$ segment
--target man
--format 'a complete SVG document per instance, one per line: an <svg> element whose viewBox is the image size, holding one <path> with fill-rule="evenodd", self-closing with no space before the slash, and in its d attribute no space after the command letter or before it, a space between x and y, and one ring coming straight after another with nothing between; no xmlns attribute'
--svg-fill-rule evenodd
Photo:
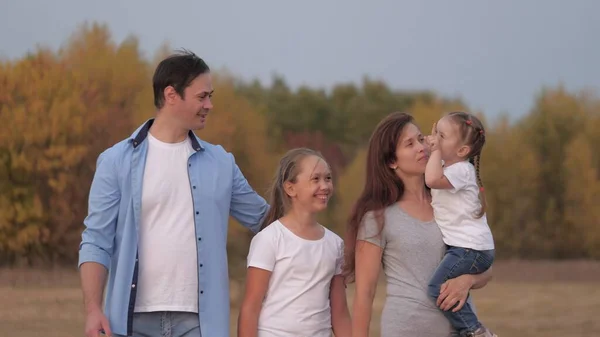
<svg viewBox="0 0 600 337"><path fill-rule="evenodd" d="M86 313L86 336L95 337L102 333L117 336L159 336L212 337L229 336L229 286L226 248L228 216L232 216L256 233L269 206L250 186L236 164L233 156L221 147L201 141L192 131L204 128L207 116L212 107L211 99L213 90L209 68L202 59L189 51L169 56L157 66L153 79L154 101L157 111L155 118L148 120L129 137L100 154L89 197L89 213L84 222L85 226L79 251L79 263ZM102 311L103 291L106 283L105 307Z"/></svg>

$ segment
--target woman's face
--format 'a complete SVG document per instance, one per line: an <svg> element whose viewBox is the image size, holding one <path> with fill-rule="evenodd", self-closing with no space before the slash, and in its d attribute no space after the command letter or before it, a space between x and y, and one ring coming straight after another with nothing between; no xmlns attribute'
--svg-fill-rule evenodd
<svg viewBox="0 0 600 337"><path fill-rule="evenodd" d="M425 142L425 138L419 129L415 124L410 123L405 126L400 135L396 150L396 162L391 165L390 167L395 170L398 175L406 176L423 175L429 156L429 149Z"/></svg>

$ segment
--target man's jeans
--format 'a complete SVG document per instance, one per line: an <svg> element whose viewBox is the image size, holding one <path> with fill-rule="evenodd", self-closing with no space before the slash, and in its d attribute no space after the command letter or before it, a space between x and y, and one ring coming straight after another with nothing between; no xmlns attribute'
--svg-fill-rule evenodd
<svg viewBox="0 0 600 337"><path fill-rule="evenodd" d="M181 312L149 312L147 313L134 313L133 318L133 337L201 337L199 322L199 317L197 313ZM125 336L114 334L115 337L123 337Z"/></svg>
<svg viewBox="0 0 600 337"><path fill-rule="evenodd" d="M429 284L428 293L431 298L436 301L440 292L441 285L448 280L464 274L479 274L485 272L492 264L494 260L495 254L494 250L479 251L465 248L448 246L445 256L436 270ZM452 309L446 311L442 311L455 329L463 335L472 332L482 326L468 301L458 312L452 312Z"/></svg>

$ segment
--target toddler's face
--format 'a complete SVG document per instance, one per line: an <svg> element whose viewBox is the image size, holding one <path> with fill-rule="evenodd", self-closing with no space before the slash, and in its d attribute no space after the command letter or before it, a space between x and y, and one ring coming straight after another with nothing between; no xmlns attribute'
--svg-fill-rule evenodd
<svg viewBox="0 0 600 337"><path fill-rule="evenodd" d="M436 130L437 146L441 153L443 161L454 161L461 159L459 153L463 153L460 149L464 147L463 141L460 134L459 126L454 123L449 117L445 116L438 121L436 125Z"/></svg>

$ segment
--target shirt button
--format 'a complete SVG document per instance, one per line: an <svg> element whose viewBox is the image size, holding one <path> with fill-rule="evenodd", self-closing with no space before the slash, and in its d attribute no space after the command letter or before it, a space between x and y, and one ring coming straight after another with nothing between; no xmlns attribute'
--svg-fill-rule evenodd
<svg viewBox="0 0 600 337"><path fill-rule="evenodd" d="M196 189L196 186L193 186L193 189Z"/></svg>
<svg viewBox="0 0 600 337"><path fill-rule="evenodd" d="M199 211L196 211L197 216L199 213Z"/></svg>
<svg viewBox="0 0 600 337"><path fill-rule="evenodd" d="M198 239L200 242L202 240L200 236Z"/></svg>
<svg viewBox="0 0 600 337"><path fill-rule="evenodd" d="M200 294L203 294L203 291L201 289Z"/></svg>
<svg viewBox="0 0 600 337"><path fill-rule="evenodd" d="M188 164L189 167L191 167L191 164Z"/></svg>
<svg viewBox="0 0 600 337"><path fill-rule="evenodd" d="M198 265L201 267L203 267L203 264Z"/></svg>
<svg viewBox="0 0 600 337"><path fill-rule="evenodd" d="M133 283L131 287L134 288L137 286L134 284Z"/></svg>

